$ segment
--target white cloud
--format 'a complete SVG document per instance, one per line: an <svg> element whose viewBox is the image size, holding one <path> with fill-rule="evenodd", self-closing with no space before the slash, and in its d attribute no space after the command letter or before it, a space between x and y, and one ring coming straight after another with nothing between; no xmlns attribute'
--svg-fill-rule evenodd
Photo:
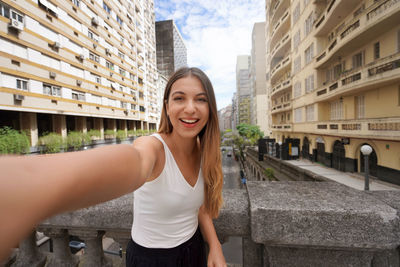
<svg viewBox="0 0 400 267"><path fill-rule="evenodd" d="M230 0L154 0L157 20L173 19L181 32L184 39L188 52L188 62L189 66L197 66L204 70L210 78L213 84L217 100L218 109L220 109L230 104L233 94L236 90L236 79L235 72L237 55L250 54L251 46L251 32L255 22L265 21L265 1L255 0L240 0L236 1Z"/></svg>

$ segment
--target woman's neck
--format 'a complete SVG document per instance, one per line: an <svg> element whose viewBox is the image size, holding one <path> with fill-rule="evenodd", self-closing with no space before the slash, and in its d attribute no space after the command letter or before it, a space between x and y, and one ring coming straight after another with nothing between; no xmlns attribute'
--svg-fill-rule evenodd
<svg viewBox="0 0 400 267"><path fill-rule="evenodd" d="M193 138L181 138L183 137L173 132L167 135L170 142L174 150L179 153L189 156L196 152L198 148L198 143L197 136Z"/></svg>

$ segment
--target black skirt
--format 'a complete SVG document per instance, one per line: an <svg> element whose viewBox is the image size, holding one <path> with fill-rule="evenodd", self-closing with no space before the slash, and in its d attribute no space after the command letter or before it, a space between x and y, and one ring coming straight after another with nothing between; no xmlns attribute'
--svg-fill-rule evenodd
<svg viewBox="0 0 400 267"><path fill-rule="evenodd" d="M131 239L128 243L126 257L126 266L131 267L206 267L206 258L204 241L199 228L189 240L174 248L147 248L139 245Z"/></svg>

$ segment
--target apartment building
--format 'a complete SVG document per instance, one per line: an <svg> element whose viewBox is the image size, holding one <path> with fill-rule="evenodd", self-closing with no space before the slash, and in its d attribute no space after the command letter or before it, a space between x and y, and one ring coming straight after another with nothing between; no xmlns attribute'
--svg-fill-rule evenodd
<svg viewBox="0 0 400 267"><path fill-rule="evenodd" d="M25 130L30 137L32 146L36 145L38 138L46 132L55 132L66 136L68 131L86 131L92 129L100 130L103 135L105 129L117 130L156 129L160 118L159 95L156 85L158 77L156 65L154 5L152 0L129 1L125 0L74 0L70 1L52 0L0 0L0 126L9 126L19 130Z"/></svg>
<svg viewBox="0 0 400 267"><path fill-rule="evenodd" d="M156 40L157 62L157 67L162 74L166 77L170 77L177 69L187 66L187 50L183 39L178 29L173 20L167 20L163 21L157 21L155 25L156 25Z"/></svg>
<svg viewBox="0 0 400 267"><path fill-rule="evenodd" d="M364 158L360 151L361 145L368 144L374 149L369 158L369 166L370 174L379 179L400 184L400 19L400 0L272 0L266 2L266 16L269 23L266 30L269 41L270 61L270 94L273 137L278 141L289 143L295 140L299 141L302 156L339 170L350 172L364 172Z"/></svg>
<svg viewBox="0 0 400 267"><path fill-rule="evenodd" d="M236 92L237 102L238 124L244 123L249 125L251 122L251 86L250 73L251 57L248 55L237 55L236 72Z"/></svg>
<svg viewBox="0 0 400 267"><path fill-rule="evenodd" d="M263 131L265 135L269 135L268 110L268 100L266 78L266 54L265 49L266 45L265 30L265 22L254 23L252 34L251 64L251 74L250 72L252 98L251 99L251 123L259 126L261 131Z"/></svg>

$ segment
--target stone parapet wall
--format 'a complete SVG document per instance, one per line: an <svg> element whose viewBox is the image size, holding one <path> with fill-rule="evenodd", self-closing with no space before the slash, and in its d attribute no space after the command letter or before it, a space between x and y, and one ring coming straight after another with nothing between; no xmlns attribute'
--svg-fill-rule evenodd
<svg viewBox="0 0 400 267"><path fill-rule="evenodd" d="M355 190L333 182L287 181L264 182L249 181L246 189L223 190L224 204L219 217L214 222L219 237L222 242L229 236L243 236L243 266L377 266L382 267L399 266L400 224L399 214L400 192L367 192ZM122 245L124 251L130 238L130 230L133 217L133 196L129 194L117 199L98 205L77 211L60 214L41 223L37 229L44 232L53 239L54 252L44 256L38 252L33 241L33 236L22 242L14 266L43 266L44 262L49 266L110 266L111 262L104 256L101 241L104 234ZM83 259L70 254L67 241L68 234L76 235L85 241L87 246Z"/></svg>

